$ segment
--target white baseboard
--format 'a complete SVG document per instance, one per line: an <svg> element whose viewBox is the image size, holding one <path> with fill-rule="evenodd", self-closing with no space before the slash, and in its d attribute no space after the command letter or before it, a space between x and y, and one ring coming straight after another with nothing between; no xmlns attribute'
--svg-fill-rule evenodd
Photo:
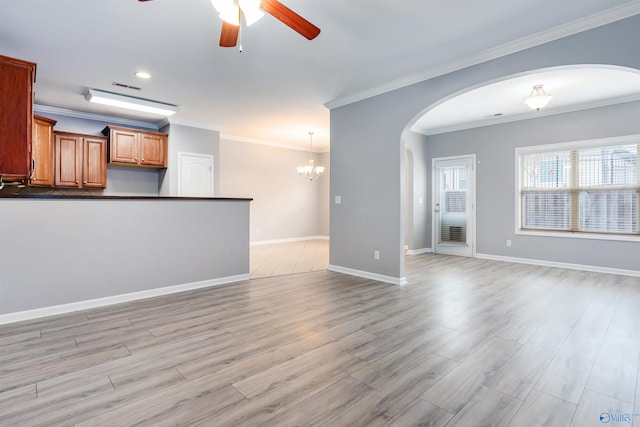
<svg viewBox="0 0 640 427"><path fill-rule="evenodd" d="M111 296L59 305L0 315L0 325L10 323L34 319L42 317L63 314L83 310L101 307L148 298L192 290L248 280L250 279L250 273L178 285L177 285Z"/></svg>
<svg viewBox="0 0 640 427"><path fill-rule="evenodd" d="M330 264L327 270L336 272L374 280L397 285L406 285L408 280L404 277L400 277L400 278L373 273L349 268L333 265Z"/></svg>
<svg viewBox="0 0 640 427"><path fill-rule="evenodd" d="M418 255L426 253L432 253L434 249L430 248L422 248L420 249L412 249L414 250L407 249L406 252L407 255Z"/></svg>
<svg viewBox="0 0 640 427"><path fill-rule="evenodd" d="M271 240L251 241L249 246L255 246L271 244L286 243L302 241L309 240L329 240L329 236L323 236L317 235L319 236L311 236L292 238L279 239Z"/></svg>
<svg viewBox="0 0 640 427"><path fill-rule="evenodd" d="M476 253L476 258L525 264L544 266L586 271L611 274L640 277L640 270L630 270L613 268L587 265L558 262L542 260L511 257L486 254Z"/></svg>

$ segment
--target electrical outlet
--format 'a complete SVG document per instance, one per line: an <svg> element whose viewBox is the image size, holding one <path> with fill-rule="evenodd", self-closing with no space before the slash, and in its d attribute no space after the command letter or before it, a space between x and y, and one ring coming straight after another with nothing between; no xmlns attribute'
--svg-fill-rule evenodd
<svg viewBox="0 0 640 427"><path fill-rule="evenodd" d="M375 250L374 253L374 258L375 260L379 260L380 258L380 252L377 250Z"/></svg>
<svg viewBox="0 0 640 427"><path fill-rule="evenodd" d="M336 205L341 204L341 196L335 196L335 203Z"/></svg>
<svg viewBox="0 0 640 427"><path fill-rule="evenodd" d="M512 241L511 240L507 240L506 242L506 246L509 247L513 246L512 245Z"/></svg>
<svg viewBox="0 0 640 427"><path fill-rule="evenodd" d="M256 228L256 234L259 235L260 233L260 228Z"/></svg>

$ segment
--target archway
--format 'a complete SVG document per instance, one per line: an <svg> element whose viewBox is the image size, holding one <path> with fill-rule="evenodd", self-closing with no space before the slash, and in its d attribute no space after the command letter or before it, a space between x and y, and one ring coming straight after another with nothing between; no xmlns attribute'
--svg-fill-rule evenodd
<svg viewBox="0 0 640 427"><path fill-rule="evenodd" d="M504 124L511 122L531 119L638 100L637 89L640 84L640 71L632 68L603 65L584 64L531 70L506 76L469 87L443 97L422 110L406 125L401 138L403 147L412 153L411 162L405 160L413 175L412 185L405 185L413 191L404 193L403 208L415 210L404 214L404 218L411 218L411 224L406 224L404 235L409 254L429 252L433 250L431 230L424 230L431 226L431 196L428 188L418 189L418 181L424 179L431 181L431 160L433 156L428 149L428 141L436 135L453 134L474 128ZM542 84L554 98L547 107L539 111L532 110L522 102L535 84ZM416 209L422 209L416 201L422 197L427 208L419 213ZM424 234L428 236L422 246L413 245ZM616 82L611 85L601 85L601 81Z"/></svg>

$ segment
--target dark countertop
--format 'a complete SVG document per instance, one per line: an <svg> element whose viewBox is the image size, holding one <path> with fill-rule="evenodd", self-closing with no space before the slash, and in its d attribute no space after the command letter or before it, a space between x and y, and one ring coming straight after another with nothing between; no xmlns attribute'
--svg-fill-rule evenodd
<svg viewBox="0 0 640 427"><path fill-rule="evenodd" d="M191 201L252 201L254 198L239 198L217 197L175 197L153 196L120 196L66 195L38 194L0 194L0 199L38 199L61 200L146 200L153 201L157 200L166 201L182 201L186 200Z"/></svg>

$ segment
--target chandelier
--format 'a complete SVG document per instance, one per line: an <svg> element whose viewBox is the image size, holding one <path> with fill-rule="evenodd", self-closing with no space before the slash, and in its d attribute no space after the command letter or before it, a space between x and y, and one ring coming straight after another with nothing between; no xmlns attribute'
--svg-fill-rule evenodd
<svg viewBox="0 0 640 427"><path fill-rule="evenodd" d="M316 166L313 158L312 143L312 139L314 132L308 132L310 137L310 158L307 165L303 166L298 166L297 171L299 175L307 179L311 180L319 178L323 173L325 168L322 166Z"/></svg>
<svg viewBox="0 0 640 427"><path fill-rule="evenodd" d="M544 89L542 84L534 85L531 93L528 98L523 101L531 108L538 111L546 105L553 97L553 96L547 94Z"/></svg>

